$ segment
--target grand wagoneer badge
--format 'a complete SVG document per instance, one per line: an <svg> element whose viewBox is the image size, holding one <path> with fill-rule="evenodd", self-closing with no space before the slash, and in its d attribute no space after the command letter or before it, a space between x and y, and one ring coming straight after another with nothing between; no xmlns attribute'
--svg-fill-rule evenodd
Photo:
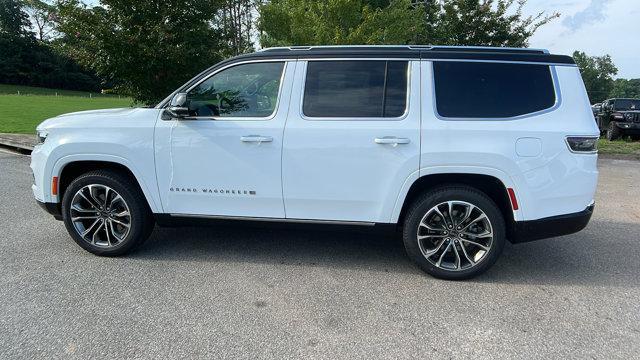
<svg viewBox="0 0 640 360"><path fill-rule="evenodd" d="M256 191L252 190L231 189L211 188L205 188L183 187L172 187L168 190L171 192L190 193L196 194L229 195L247 195L249 196L256 195Z"/></svg>

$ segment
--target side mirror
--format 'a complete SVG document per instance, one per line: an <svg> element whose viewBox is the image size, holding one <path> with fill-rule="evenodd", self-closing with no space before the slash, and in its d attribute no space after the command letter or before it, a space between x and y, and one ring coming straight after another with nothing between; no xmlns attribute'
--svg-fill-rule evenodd
<svg viewBox="0 0 640 360"><path fill-rule="evenodd" d="M171 100L169 107L167 107L166 111L171 117L180 119L189 116L189 110L187 106L186 107L187 101L187 93L177 93Z"/></svg>

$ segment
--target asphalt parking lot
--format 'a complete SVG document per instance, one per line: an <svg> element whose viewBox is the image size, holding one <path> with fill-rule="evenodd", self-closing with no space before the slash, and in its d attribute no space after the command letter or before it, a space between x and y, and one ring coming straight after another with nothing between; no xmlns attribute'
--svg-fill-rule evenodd
<svg viewBox="0 0 640 360"><path fill-rule="evenodd" d="M125 258L100 258L81 250L68 236L62 223L54 220L35 204L30 189L29 156L0 152L0 359L26 358L224 358L228 359L283 358L371 359L376 358L636 358L640 347L640 162L600 159L600 181L595 215L588 227L578 234L515 246L508 245L498 263L486 275L468 282L444 282L425 275L407 260L400 240L384 235L340 232L313 232L289 229L229 228L156 229L150 240L137 252Z"/></svg>

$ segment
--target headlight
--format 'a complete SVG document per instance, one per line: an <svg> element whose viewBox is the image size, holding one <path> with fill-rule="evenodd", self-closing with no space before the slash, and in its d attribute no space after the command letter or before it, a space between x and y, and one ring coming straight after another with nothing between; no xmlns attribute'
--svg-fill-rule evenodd
<svg viewBox="0 0 640 360"><path fill-rule="evenodd" d="M49 133L43 130L38 130L36 131L37 139L37 145L43 144L45 141Z"/></svg>
<svg viewBox="0 0 640 360"><path fill-rule="evenodd" d="M613 118L619 120L625 119L624 118L623 114L618 113L614 113L616 114L613 114Z"/></svg>

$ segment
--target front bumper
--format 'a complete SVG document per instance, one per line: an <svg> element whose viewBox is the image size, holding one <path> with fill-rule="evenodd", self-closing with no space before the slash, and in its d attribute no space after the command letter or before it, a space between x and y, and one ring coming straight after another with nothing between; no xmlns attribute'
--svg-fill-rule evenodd
<svg viewBox="0 0 640 360"><path fill-rule="evenodd" d="M621 130L625 132L623 133L630 134L640 134L640 123L628 122L616 122L615 125Z"/></svg>
<svg viewBox="0 0 640 360"><path fill-rule="evenodd" d="M520 221L516 222L511 232L509 240L513 243L519 243L533 241L575 233L580 231L586 227L593 213L594 207L594 203L582 211L577 213L568 214L527 221Z"/></svg>
<svg viewBox="0 0 640 360"><path fill-rule="evenodd" d="M62 220L62 216L61 211L59 204L55 203L42 202L37 200L36 201L40 207L44 209L47 213L51 214L57 220Z"/></svg>

